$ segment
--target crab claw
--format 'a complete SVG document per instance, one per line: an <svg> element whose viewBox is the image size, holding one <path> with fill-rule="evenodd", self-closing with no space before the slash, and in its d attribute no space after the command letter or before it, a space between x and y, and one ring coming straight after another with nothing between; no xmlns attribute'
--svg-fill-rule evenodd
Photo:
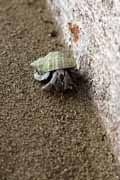
<svg viewBox="0 0 120 180"><path fill-rule="evenodd" d="M52 77L50 81L44 86L43 85L42 90L44 90L48 91L54 89L57 91L62 91L63 89L63 84L64 74L64 70L57 70L52 73Z"/></svg>
<svg viewBox="0 0 120 180"><path fill-rule="evenodd" d="M51 72L47 72L43 74L41 74L36 71L34 71L34 79L38 81L47 81L45 80L49 79L50 75L51 77Z"/></svg>
<svg viewBox="0 0 120 180"><path fill-rule="evenodd" d="M52 90L53 87L57 79L57 72L53 72L52 77L48 83L41 88L43 90L48 91Z"/></svg>

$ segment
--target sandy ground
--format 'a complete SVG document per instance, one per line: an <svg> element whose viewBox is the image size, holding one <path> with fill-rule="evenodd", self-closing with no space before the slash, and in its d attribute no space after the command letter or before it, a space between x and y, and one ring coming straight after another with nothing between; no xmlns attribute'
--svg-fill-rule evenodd
<svg viewBox="0 0 120 180"><path fill-rule="evenodd" d="M0 180L114 180L119 179L118 168L115 162L113 154L111 153L105 133L100 124L100 120L97 115L96 111L87 95L87 87L85 83L81 81L79 93L75 94L70 93L62 94L41 93L39 83L34 81L32 72L29 65L33 60L42 55L44 55L53 50L64 49L64 47L59 40L59 35L56 36L56 33L52 33L53 37L50 37L50 33L56 30L53 21L45 5L44 0L32 1L28 3L24 0L0 0Z"/></svg>

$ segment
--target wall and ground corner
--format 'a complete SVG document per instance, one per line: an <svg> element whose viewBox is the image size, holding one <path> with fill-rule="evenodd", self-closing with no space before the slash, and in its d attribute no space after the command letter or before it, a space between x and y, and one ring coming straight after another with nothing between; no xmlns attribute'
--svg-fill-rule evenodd
<svg viewBox="0 0 120 180"><path fill-rule="evenodd" d="M74 55L76 59L77 65L82 75L88 78L92 88L92 95L100 113L102 121L112 145L114 151L117 158L120 163L120 0L97 0L99 1L93 0L48 0L49 7L52 9L55 18L59 26L62 30L65 42L73 51Z"/></svg>

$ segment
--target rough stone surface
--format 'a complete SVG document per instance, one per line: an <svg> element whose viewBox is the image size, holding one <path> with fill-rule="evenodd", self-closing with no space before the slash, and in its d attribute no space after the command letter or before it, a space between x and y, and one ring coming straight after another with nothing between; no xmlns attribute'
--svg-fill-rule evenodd
<svg viewBox="0 0 120 180"><path fill-rule="evenodd" d="M72 48L76 57L77 64L80 69L81 73L89 79L92 85L92 90L94 99L97 105L101 115L105 127L114 148L115 153L120 161L120 1L116 0L97 0L99 1L93 0L54 0L52 1L48 0L48 2L53 11L59 25L60 25L63 32L64 38L68 46Z"/></svg>

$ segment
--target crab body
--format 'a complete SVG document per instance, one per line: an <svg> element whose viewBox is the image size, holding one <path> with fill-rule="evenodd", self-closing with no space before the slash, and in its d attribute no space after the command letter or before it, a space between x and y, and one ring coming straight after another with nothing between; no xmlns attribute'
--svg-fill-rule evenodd
<svg viewBox="0 0 120 180"><path fill-rule="evenodd" d="M47 84L41 88L44 90L49 90L54 87L57 91L65 90L67 89L71 89L74 87L74 83L72 82L71 75L71 71L73 75L76 67L76 63L74 59L71 54L61 52L57 51L55 52L50 52L47 56L43 57L41 57L37 60L32 63L31 64L31 65L34 69L34 78L37 80L42 82L47 81Z"/></svg>

